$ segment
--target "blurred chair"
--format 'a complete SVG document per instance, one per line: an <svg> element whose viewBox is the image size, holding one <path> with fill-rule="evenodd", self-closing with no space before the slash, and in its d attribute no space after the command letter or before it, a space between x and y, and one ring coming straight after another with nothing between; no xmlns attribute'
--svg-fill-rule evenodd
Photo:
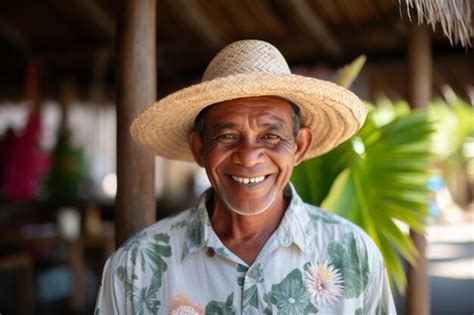
<svg viewBox="0 0 474 315"><path fill-rule="evenodd" d="M16 287L15 302L16 310L15 314L22 315L33 314L33 305L34 301L33 294L33 263L29 254L25 253L16 253L14 254L4 255L0 256L0 270L3 271L14 272L15 274Z"/></svg>

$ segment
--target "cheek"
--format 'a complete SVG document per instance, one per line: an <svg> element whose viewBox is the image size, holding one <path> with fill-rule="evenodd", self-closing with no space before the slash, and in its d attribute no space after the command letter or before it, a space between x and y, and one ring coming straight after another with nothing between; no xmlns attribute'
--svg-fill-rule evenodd
<svg viewBox="0 0 474 315"><path fill-rule="evenodd" d="M205 168L207 169L211 176L215 176L213 175L216 174L217 170L225 161L231 153L231 150L217 144L211 147L206 148L206 150L203 150L203 159Z"/></svg>
<svg viewBox="0 0 474 315"><path fill-rule="evenodd" d="M286 168L287 164L293 166L294 158L294 156L296 149L295 145L290 143L283 143L274 146L268 151L268 155L272 157L272 160L274 160L276 164L281 165L282 168Z"/></svg>
<svg viewBox="0 0 474 315"><path fill-rule="evenodd" d="M275 165L277 166L280 171L278 182L285 185L287 181L290 177L293 169L295 160L294 159L294 154L295 150L293 146L285 145L283 146L277 146L268 151L268 156Z"/></svg>

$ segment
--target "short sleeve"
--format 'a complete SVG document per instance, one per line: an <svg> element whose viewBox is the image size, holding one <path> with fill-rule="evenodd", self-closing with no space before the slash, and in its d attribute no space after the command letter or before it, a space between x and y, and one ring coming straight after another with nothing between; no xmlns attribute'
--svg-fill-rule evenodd
<svg viewBox="0 0 474 315"><path fill-rule="evenodd" d="M94 315L126 314L126 292L124 292L123 286L118 282L115 281L114 270L113 266L112 255L107 261L104 267L103 272L101 283L99 290L95 308Z"/></svg>
<svg viewBox="0 0 474 315"><path fill-rule="evenodd" d="M364 299L364 314L377 315L396 315L396 310L386 270L381 255L375 255L376 257L369 281L369 284L365 292Z"/></svg>

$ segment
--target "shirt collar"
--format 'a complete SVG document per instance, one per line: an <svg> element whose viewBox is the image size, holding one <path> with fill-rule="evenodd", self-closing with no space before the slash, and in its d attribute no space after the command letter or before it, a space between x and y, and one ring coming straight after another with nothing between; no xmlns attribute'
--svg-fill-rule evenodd
<svg viewBox="0 0 474 315"><path fill-rule="evenodd" d="M191 210L191 216L186 231L182 261L189 255L202 248L207 246L209 242L210 231L215 234L211 226L206 206L207 201L208 201L212 194L212 188L209 188L199 197L195 205Z"/></svg>
<svg viewBox="0 0 474 315"><path fill-rule="evenodd" d="M283 218L280 224L275 232L277 241L280 246L288 246L293 243L299 247L303 252L308 253L310 248L311 242L310 234L307 233L306 228L310 219L307 210L306 205L296 191L291 181L284 190L284 194L290 201Z"/></svg>
<svg viewBox="0 0 474 315"><path fill-rule="evenodd" d="M297 245L303 252L307 253L311 242L310 237L305 228L310 220L309 216L307 212L306 205L297 193L293 185L290 182L284 190L284 195L291 200L280 224L274 233L276 241L276 246L288 246L293 243ZM205 247L216 247L220 242L212 228L206 206L206 204L212 194L212 188L208 188L198 199L191 211L191 217L188 226L187 225L182 261L191 254Z"/></svg>

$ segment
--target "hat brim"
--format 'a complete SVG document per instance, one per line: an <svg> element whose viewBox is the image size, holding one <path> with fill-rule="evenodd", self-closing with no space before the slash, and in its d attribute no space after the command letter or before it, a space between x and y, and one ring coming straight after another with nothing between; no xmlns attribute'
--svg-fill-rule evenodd
<svg viewBox="0 0 474 315"><path fill-rule="evenodd" d="M166 158L187 161L195 161L188 147L187 140L187 134L194 126L194 121L198 113L207 106L228 100L245 97L260 96L275 96L287 99L296 104L301 109L301 125L310 128L313 133L313 142L306 154L304 160L326 153L352 136L364 123L367 111L365 106L359 98L349 90L327 81L291 74L274 74L256 73L254 74L241 74L223 77L193 85L173 93L150 106L133 121L130 129L132 137L137 143L152 153Z"/></svg>

